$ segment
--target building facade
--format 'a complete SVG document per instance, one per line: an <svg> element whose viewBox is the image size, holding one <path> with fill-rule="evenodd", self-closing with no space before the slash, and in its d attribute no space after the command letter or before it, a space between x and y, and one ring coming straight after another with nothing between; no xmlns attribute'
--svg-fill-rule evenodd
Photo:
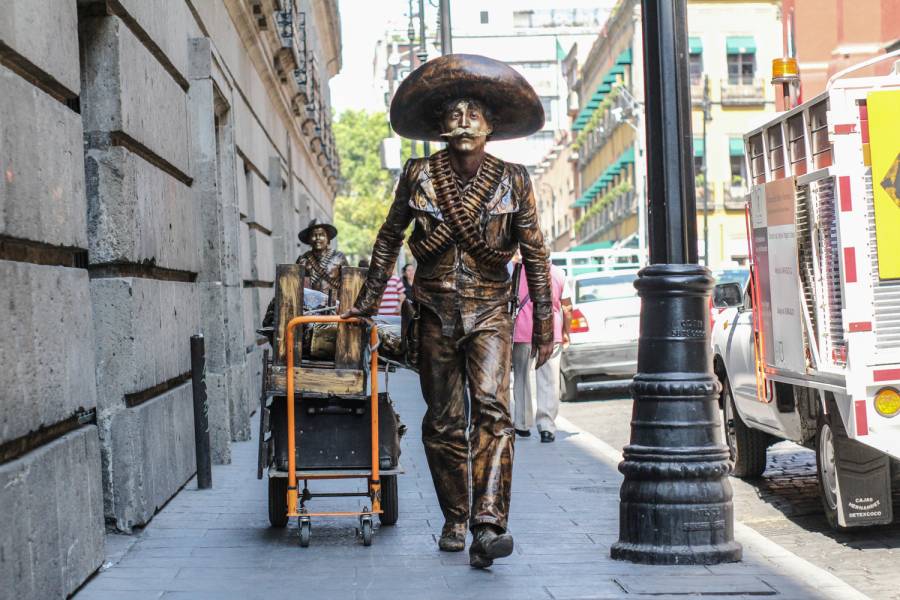
<svg viewBox="0 0 900 600"><path fill-rule="evenodd" d="M780 4L770 0L690 0L688 9L690 82L693 111L693 149L697 190L699 254L711 268L747 258L743 204L745 185L742 140L743 131L775 109L775 93L770 84L772 59L782 56ZM646 200L642 73L640 3L635 0L624 0L608 20L583 66L575 84L579 102L573 119L574 147L577 153L577 193L573 207L577 245L622 240L636 234L643 238L643 210Z"/></svg>
<svg viewBox="0 0 900 600"><path fill-rule="evenodd" d="M561 68L564 57L576 46L586 53L613 4L614 0L567 0L547 9L547 3L540 0L505 0L487 3L470 0L454 0L451 5L452 43L454 53L479 54L506 62L526 78L541 98L546 119L544 128L531 136L521 139L491 142L488 151L507 161L523 164L532 172L554 144L556 133L569 128L566 106L567 91ZM406 75L422 63L417 15L407 29L397 23L375 47L375 70L383 80L385 107L389 107L395 89ZM426 58L435 58L440 51L435 28L428 27L426 31ZM408 42L411 31L416 38L412 45Z"/></svg>
<svg viewBox="0 0 900 600"><path fill-rule="evenodd" d="M546 121L543 129L526 138L491 143L490 152L505 160L523 164L532 172L554 145L557 133L569 127L566 108L567 92L562 73L562 61L574 46L586 53L595 38L598 29L606 19L614 3L610 0L570 0L552 3L552 8L543 0L506 0L488 3L471 0L459 0L452 3L453 51L459 53L480 54L506 62L521 73L535 89L542 101Z"/></svg>
<svg viewBox="0 0 900 600"><path fill-rule="evenodd" d="M189 341L192 334L204 334L211 443L215 462L230 462L230 442L250 438L249 418L258 403L263 340L255 333L272 292L275 264L296 258L298 230L312 217L329 217L338 181L338 163L331 130L327 82L341 68L339 19L336 2L323 0L13 0L0 6L0 273L0 326L6 334L0 344L0 509L5 515L0 541L0 578L5 598L66 598L103 562L105 526L127 532L145 523L195 472Z"/></svg>
<svg viewBox="0 0 900 600"><path fill-rule="evenodd" d="M784 28L784 43L786 49L791 42L799 63L804 99L809 99L824 91L828 78L840 70L878 55L900 48L900 3L895 0L867 0L860 2L847 2L843 0L783 0ZM890 71L892 61L885 61L873 67L856 72L854 76L883 75Z"/></svg>
<svg viewBox="0 0 900 600"><path fill-rule="evenodd" d="M573 151L570 141L570 131L560 131L555 143L537 166L533 179L533 183L537 201L538 214L544 238L555 252L568 250L575 242L573 234L574 228L571 206L575 192L575 171L573 159Z"/></svg>

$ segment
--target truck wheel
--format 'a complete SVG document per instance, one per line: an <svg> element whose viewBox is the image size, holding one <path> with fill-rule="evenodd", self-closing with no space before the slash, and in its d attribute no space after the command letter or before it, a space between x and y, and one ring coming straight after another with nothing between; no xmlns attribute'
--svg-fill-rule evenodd
<svg viewBox="0 0 900 600"><path fill-rule="evenodd" d="M818 422L816 441L817 480L825 516L832 529L837 530L845 529L838 524L838 504L840 500L837 479L834 439L836 434L829 421L824 415L820 415Z"/></svg>
<svg viewBox="0 0 900 600"><path fill-rule="evenodd" d="M573 377L569 377L561 372L560 375L560 400L564 402L573 402L577 400L577 380Z"/></svg>
<svg viewBox="0 0 900 600"><path fill-rule="evenodd" d="M747 479L760 477L766 468L766 452L770 439L769 435L763 432L749 428L742 420L735 408L729 380L726 374L723 378L723 414L726 438L733 464L732 474L737 477Z"/></svg>
<svg viewBox="0 0 900 600"><path fill-rule="evenodd" d="M281 528L285 527L288 521L287 512L287 500L286 496L288 479L285 477L270 477L268 485L268 510L270 523L272 527Z"/></svg>

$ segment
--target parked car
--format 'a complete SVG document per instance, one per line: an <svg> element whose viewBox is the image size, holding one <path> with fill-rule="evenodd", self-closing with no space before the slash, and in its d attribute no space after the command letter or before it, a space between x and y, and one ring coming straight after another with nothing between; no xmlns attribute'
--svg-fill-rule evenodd
<svg viewBox="0 0 900 600"><path fill-rule="evenodd" d="M563 352L561 358L560 395L562 401L575 401L579 392L596 391L623 388L628 385L636 372L637 360L637 342L639 334L640 299L633 284L637 276L637 270L588 273L574 276L568 280L568 294L573 304L570 345Z"/></svg>

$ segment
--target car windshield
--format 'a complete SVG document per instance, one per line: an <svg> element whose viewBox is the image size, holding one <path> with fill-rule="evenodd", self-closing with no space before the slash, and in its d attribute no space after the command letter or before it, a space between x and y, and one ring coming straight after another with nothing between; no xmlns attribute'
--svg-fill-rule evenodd
<svg viewBox="0 0 900 600"><path fill-rule="evenodd" d="M599 301L634 297L637 293L634 287L635 274L624 274L617 276L607 277L587 278L576 281L575 286L575 302L579 303Z"/></svg>

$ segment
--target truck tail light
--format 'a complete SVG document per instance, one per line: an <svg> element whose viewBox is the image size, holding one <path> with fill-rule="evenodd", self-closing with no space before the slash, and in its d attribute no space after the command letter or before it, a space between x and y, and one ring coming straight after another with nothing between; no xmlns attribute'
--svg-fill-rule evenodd
<svg viewBox="0 0 900 600"><path fill-rule="evenodd" d="M580 333L589 331L589 326L587 320L579 308L575 308L572 315L571 322L571 333Z"/></svg>

